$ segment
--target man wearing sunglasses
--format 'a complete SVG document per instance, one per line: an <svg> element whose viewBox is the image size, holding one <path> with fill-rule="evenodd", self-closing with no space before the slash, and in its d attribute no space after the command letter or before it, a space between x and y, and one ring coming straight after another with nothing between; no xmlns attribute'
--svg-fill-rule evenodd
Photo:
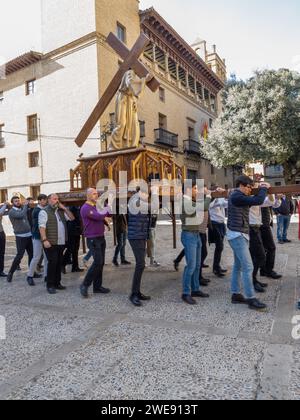
<svg viewBox="0 0 300 420"><path fill-rule="evenodd" d="M261 184L258 195L253 196L253 189L254 183L250 177L243 175L238 178L236 182L236 189L231 194L229 198L228 219L228 229L227 238L234 254L234 265L232 275L232 281L231 288L233 304L247 304L251 310L266 310L267 306L256 298L252 278L254 269L249 247L249 239L250 225L249 221L250 207L255 206L260 206L264 203L267 196L268 188L266 184ZM241 288L240 286L241 276L243 280L245 297L241 293Z"/></svg>

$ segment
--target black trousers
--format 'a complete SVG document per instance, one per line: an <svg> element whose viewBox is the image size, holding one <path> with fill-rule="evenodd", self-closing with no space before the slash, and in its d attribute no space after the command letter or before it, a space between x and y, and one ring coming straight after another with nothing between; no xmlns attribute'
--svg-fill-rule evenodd
<svg viewBox="0 0 300 420"><path fill-rule="evenodd" d="M133 279L132 290L132 295L138 295L141 291L141 283L143 274L145 267L146 247L147 241L145 240L129 240L130 244L134 254L136 262L136 265Z"/></svg>
<svg viewBox="0 0 300 420"><path fill-rule="evenodd" d="M203 264L204 264L206 259L208 255L207 242L207 234L204 234L200 233L201 243L202 243L201 252L201 258L200 275L200 279L202 278Z"/></svg>
<svg viewBox="0 0 300 420"><path fill-rule="evenodd" d="M47 257L48 262L47 279L47 288L55 288L61 284L61 269L63 257L63 252L65 248L65 246L57 245L55 245L48 249L45 248L45 253Z"/></svg>
<svg viewBox="0 0 300 420"><path fill-rule="evenodd" d="M259 269L265 267L266 263L266 256L265 249L263 243L260 227L250 227L250 251L254 267L253 276L253 278L256 278L258 273Z"/></svg>
<svg viewBox="0 0 300 420"><path fill-rule="evenodd" d="M13 262L9 272L12 274L14 274L21 262L24 256L25 252L27 253L28 257L28 266L30 266L31 261L33 257L33 246L32 237L28 237L24 238L20 237L16 237L16 240L17 254Z"/></svg>
<svg viewBox="0 0 300 420"><path fill-rule="evenodd" d="M6 236L4 232L0 232L0 273L3 273L4 271L4 259L5 255L6 241Z"/></svg>
<svg viewBox="0 0 300 420"><path fill-rule="evenodd" d="M266 254L266 263L263 269L263 271L267 274L271 274L273 270L274 271L276 255L276 247L273 234L271 227L263 226L261 228L261 233L262 239Z"/></svg>
<svg viewBox="0 0 300 420"><path fill-rule="evenodd" d="M98 290L102 287L103 279L103 270L105 262L106 242L105 237L100 237L96 238L87 240L87 244L89 249L92 253L93 259L94 259L93 263L88 271L83 283L85 287L89 287L93 284L94 291Z"/></svg>
<svg viewBox="0 0 300 420"><path fill-rule="evenodd" d="M218 223L212 222L213 235L215 244L215 249L213 266L213 270L217 272L221 271L221 263L222 255L224 248L224 241L226 234L226 228L225 224Z"/></svg>
<svg viewBox="0 0 300 420"><path fill-rule="evenodd" d="M63 261L63 266L67 266L69 262L72 257L72 270L75 270L79 268L79 262L78 257L80 246L80 241L81 237L80 236L71 235L68 239L67 248L64 254Z"/></svg>

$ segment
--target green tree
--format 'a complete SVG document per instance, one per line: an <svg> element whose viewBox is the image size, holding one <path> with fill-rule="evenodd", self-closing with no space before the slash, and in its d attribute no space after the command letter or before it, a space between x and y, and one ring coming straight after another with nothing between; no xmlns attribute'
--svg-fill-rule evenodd
<svg viewBox="0 0 300 420"><path fill-rule="evenodd" d="M232 78L223 99L223 112L216 121L203 147L205 156L217 167L225 167L233 165L244 165L255 162L260 162L267 165L280 164L284 167L285 180L287 184L295 183L296 178L300 175L300 74L286 69L275 71L266 70L256 72L253 78L244 83L236 81Z"/></svg>

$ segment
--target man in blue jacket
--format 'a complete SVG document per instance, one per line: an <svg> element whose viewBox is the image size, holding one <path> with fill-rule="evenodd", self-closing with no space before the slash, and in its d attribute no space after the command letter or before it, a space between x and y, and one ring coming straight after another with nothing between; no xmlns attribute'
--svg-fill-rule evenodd
<svg viewBox="0 0 300 420"><path fill-rule="evenodd" d="M142 301L148 301L152 299L148 296L146 296L141 293L141 283L143 274L145 267L146 247L149 237L151 214L148 202L148 194L141 191L137 187L137 194L129 201L128 234L128 239L136 260L136 265L134 274L130 299L133 305L138 307L142 306ZM158 191L152 192L157 195Z"/></svg>
<svg viewBox="0 0 300 420"><path fill-rule="evenodd" d="M250 207L262 205L266 199L268 190L267 185L261 184L258 195L252 196L253 183L252 179L244 175L238 178L236 182L237 189L232 192L229 198L228 217L228 229L227 238L234 253L234 265L232 275L232 283L231 287L233 304L248 304L250 309L259 310L264 310L268 307L256 298L252 278L254 269L249 247L249 234L250 230L249 219ZM246 298L241 294L240 281L242 275L244 286L244 290Z"/></svg>

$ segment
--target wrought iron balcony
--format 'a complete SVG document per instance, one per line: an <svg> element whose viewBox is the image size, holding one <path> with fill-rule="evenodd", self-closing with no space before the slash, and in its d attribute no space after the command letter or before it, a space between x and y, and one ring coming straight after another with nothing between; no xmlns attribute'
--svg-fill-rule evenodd
<svg viewBox="0 0 300 420"><path fill-rule="evenodd" d="M202 155L201 146L202 145L198 142L192 139L190 139L185 141L184 142L184 146L185 152L189 153L190 154L194 154L200 156Z"/></svg>
<svg viewBox="0 0 300 420"><path fill-rule="evenodd" d="M177 148L178 146L178 135L161 128L155 130L155 143L158 144L170 147L171 148Z"/></svg>

